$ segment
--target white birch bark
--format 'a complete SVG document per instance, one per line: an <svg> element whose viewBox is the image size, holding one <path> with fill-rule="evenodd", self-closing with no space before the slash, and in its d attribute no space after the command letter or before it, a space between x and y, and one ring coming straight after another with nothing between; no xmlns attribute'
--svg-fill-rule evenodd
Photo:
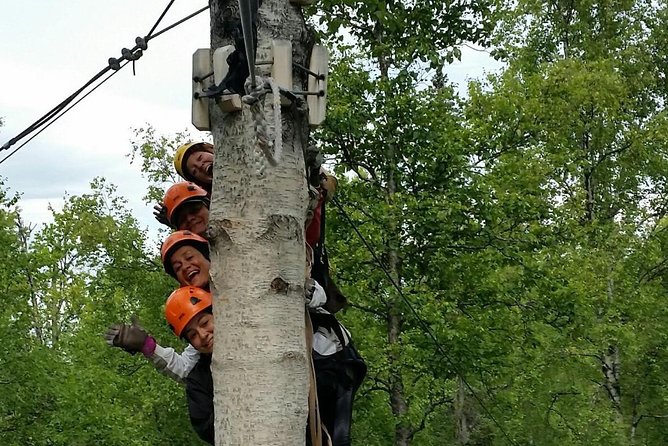
<svg viewBox="0 0 668 446"><path fill-rule="evenodd" d="M304 326L304 223L307 201L303 156L303 146L308 130L304 110L283 109L282 135L283 143L282 156L277 166L271 166L255 143L255 132L248 106L241 112L225 114L212 104L210 108L215 150L215 167L210 218L212 291L214 295L215 341L212 368L214 387L216 445L271 445L292 446L304 444L307 415L308 376ZM257 61L267 60L272 38L290 39L293 43L293 56L296 63L305 64L306 44L301 42L306 34L301 10L285 0L264 0L259 12ZM212 49L231 43L225 23L238 17L238 1L211 0ZM268 123L273 122L272 100L269 94L265 102L265 113ZM295 89L301 90L304 77L295 71ZM267 67L258 66L257 74L268 76Z"/></svg>

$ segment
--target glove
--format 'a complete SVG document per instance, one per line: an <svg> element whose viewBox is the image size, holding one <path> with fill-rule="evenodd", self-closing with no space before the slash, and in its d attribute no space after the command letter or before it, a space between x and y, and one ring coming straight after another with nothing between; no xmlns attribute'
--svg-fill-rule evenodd
<svg viewBox="0 0 668 446"><path fill-rule="evenodd" d="M142 351L146 342L149 337L147 332L139 325L135 315L132 316L132 325L114 324L110 326L104 336L107 342L110 346L119 347L133 355Z"/></svg>
<svg viewBox="0 0 668 446"><path fill-rule="evenodd" d="M311 278L307 278L304 285L305 297L306 302L308 307L312 309L319 308L323 306L327 302L327 297L325 292L318 282Z"/></svg>
<svg viewBox="0 0 668 446"><path fill-rule="evenodd" d="M162 224L167 226L173 229L176 229L172 224L167 218L167 209L165 205L161 202L160 202L153 206L153 214L157 221Z"/></svg>

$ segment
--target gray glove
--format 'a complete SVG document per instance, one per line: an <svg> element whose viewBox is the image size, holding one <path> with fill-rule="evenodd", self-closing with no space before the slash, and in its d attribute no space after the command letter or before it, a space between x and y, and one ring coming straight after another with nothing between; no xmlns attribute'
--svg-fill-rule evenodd
<svg viewBox="0 0 668 446"><path fill-rule="evenodd" d="M133 355L142 351L147 338L148 334L138 323L136 316L132 315L132 325L122 324L114 324L110 326L104 336L107 342L110 346L119 347Z"/></svg>

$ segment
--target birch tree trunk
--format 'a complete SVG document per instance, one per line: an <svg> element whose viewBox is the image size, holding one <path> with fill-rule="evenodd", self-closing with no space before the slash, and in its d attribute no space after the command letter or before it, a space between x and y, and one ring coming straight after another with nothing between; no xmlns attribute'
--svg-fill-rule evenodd
<svg viewBox="0 0 668 446"><path fill-rule="evenodd" d="M226 114L212 103L210 107L212 130L215 146L215 164L210 218L212 290L214 297L215 340L212 368L215 393L215 445L304 445L307 418L308 370L304 326L304 222L308 197L304 172L303 147L309 133L305 107L289 107L282 109L282 156L277 166L272 166L256 146L255 132L248 106L244 105L243 111ZM293 61L308 66L307 57L311 48L301 10L286 0L264 0L258 14L258 41L257 62L270 60L271 39L287 39L293 42ZM238 0L211 0L211 48L233 44L230 34L239 18ZM265 116L272 132L273 115L272 100L269 93L264 104ZM294 72L295 90L302 90L306 79L300 72ZM269 76L269 66L257 66L256 75Z"/></svg>
<svg viewBox="0 0 668 446"><path fill-rule="evenodd" d="M468 444L470 439L470 421L468 415L466 400L466 387L465 380L460 376L458 379L458 384L454 407L454 411L456 423L456 432L457 444L462 445Z"/></svg>
<svg viewBox="0 0 668 446"><path fill-rule="evenodd" d="M401 343L402 324L404 320L401 305L401 297L393 291L387 302L387 325L389 354L388 359L391 371L389 379L390 405L397 422L395 426L394 441L394 446L406 446L410 445L412 427L408 419L409 403L406 398L402 374L400 368L402 362ZM385 164L386 187L385 200L388 207L388 213L386 253L388 261L387 267L390 274L397 285L401 288L401 278L399 272L399 254L401 221L395 206L395 195L397 191L397 156L396 149L393 143L388 143L385 155ZM384 53L377 56L377 60L381 79L388 80L390 63L389 57ZM382 44L384 31L381 22L376 22L375 27L375 35L378 42Z"/></svg>

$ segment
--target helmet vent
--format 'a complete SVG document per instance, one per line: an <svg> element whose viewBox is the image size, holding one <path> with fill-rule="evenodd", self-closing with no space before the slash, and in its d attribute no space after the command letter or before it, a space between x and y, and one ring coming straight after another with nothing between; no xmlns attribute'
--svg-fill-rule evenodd
<svg viewBox="0 0 668 446"><path fill-rule="evenodd" d="M197 305L202 300L194 296L193 295L190 299L190 301L192 305Z"/></svg>

